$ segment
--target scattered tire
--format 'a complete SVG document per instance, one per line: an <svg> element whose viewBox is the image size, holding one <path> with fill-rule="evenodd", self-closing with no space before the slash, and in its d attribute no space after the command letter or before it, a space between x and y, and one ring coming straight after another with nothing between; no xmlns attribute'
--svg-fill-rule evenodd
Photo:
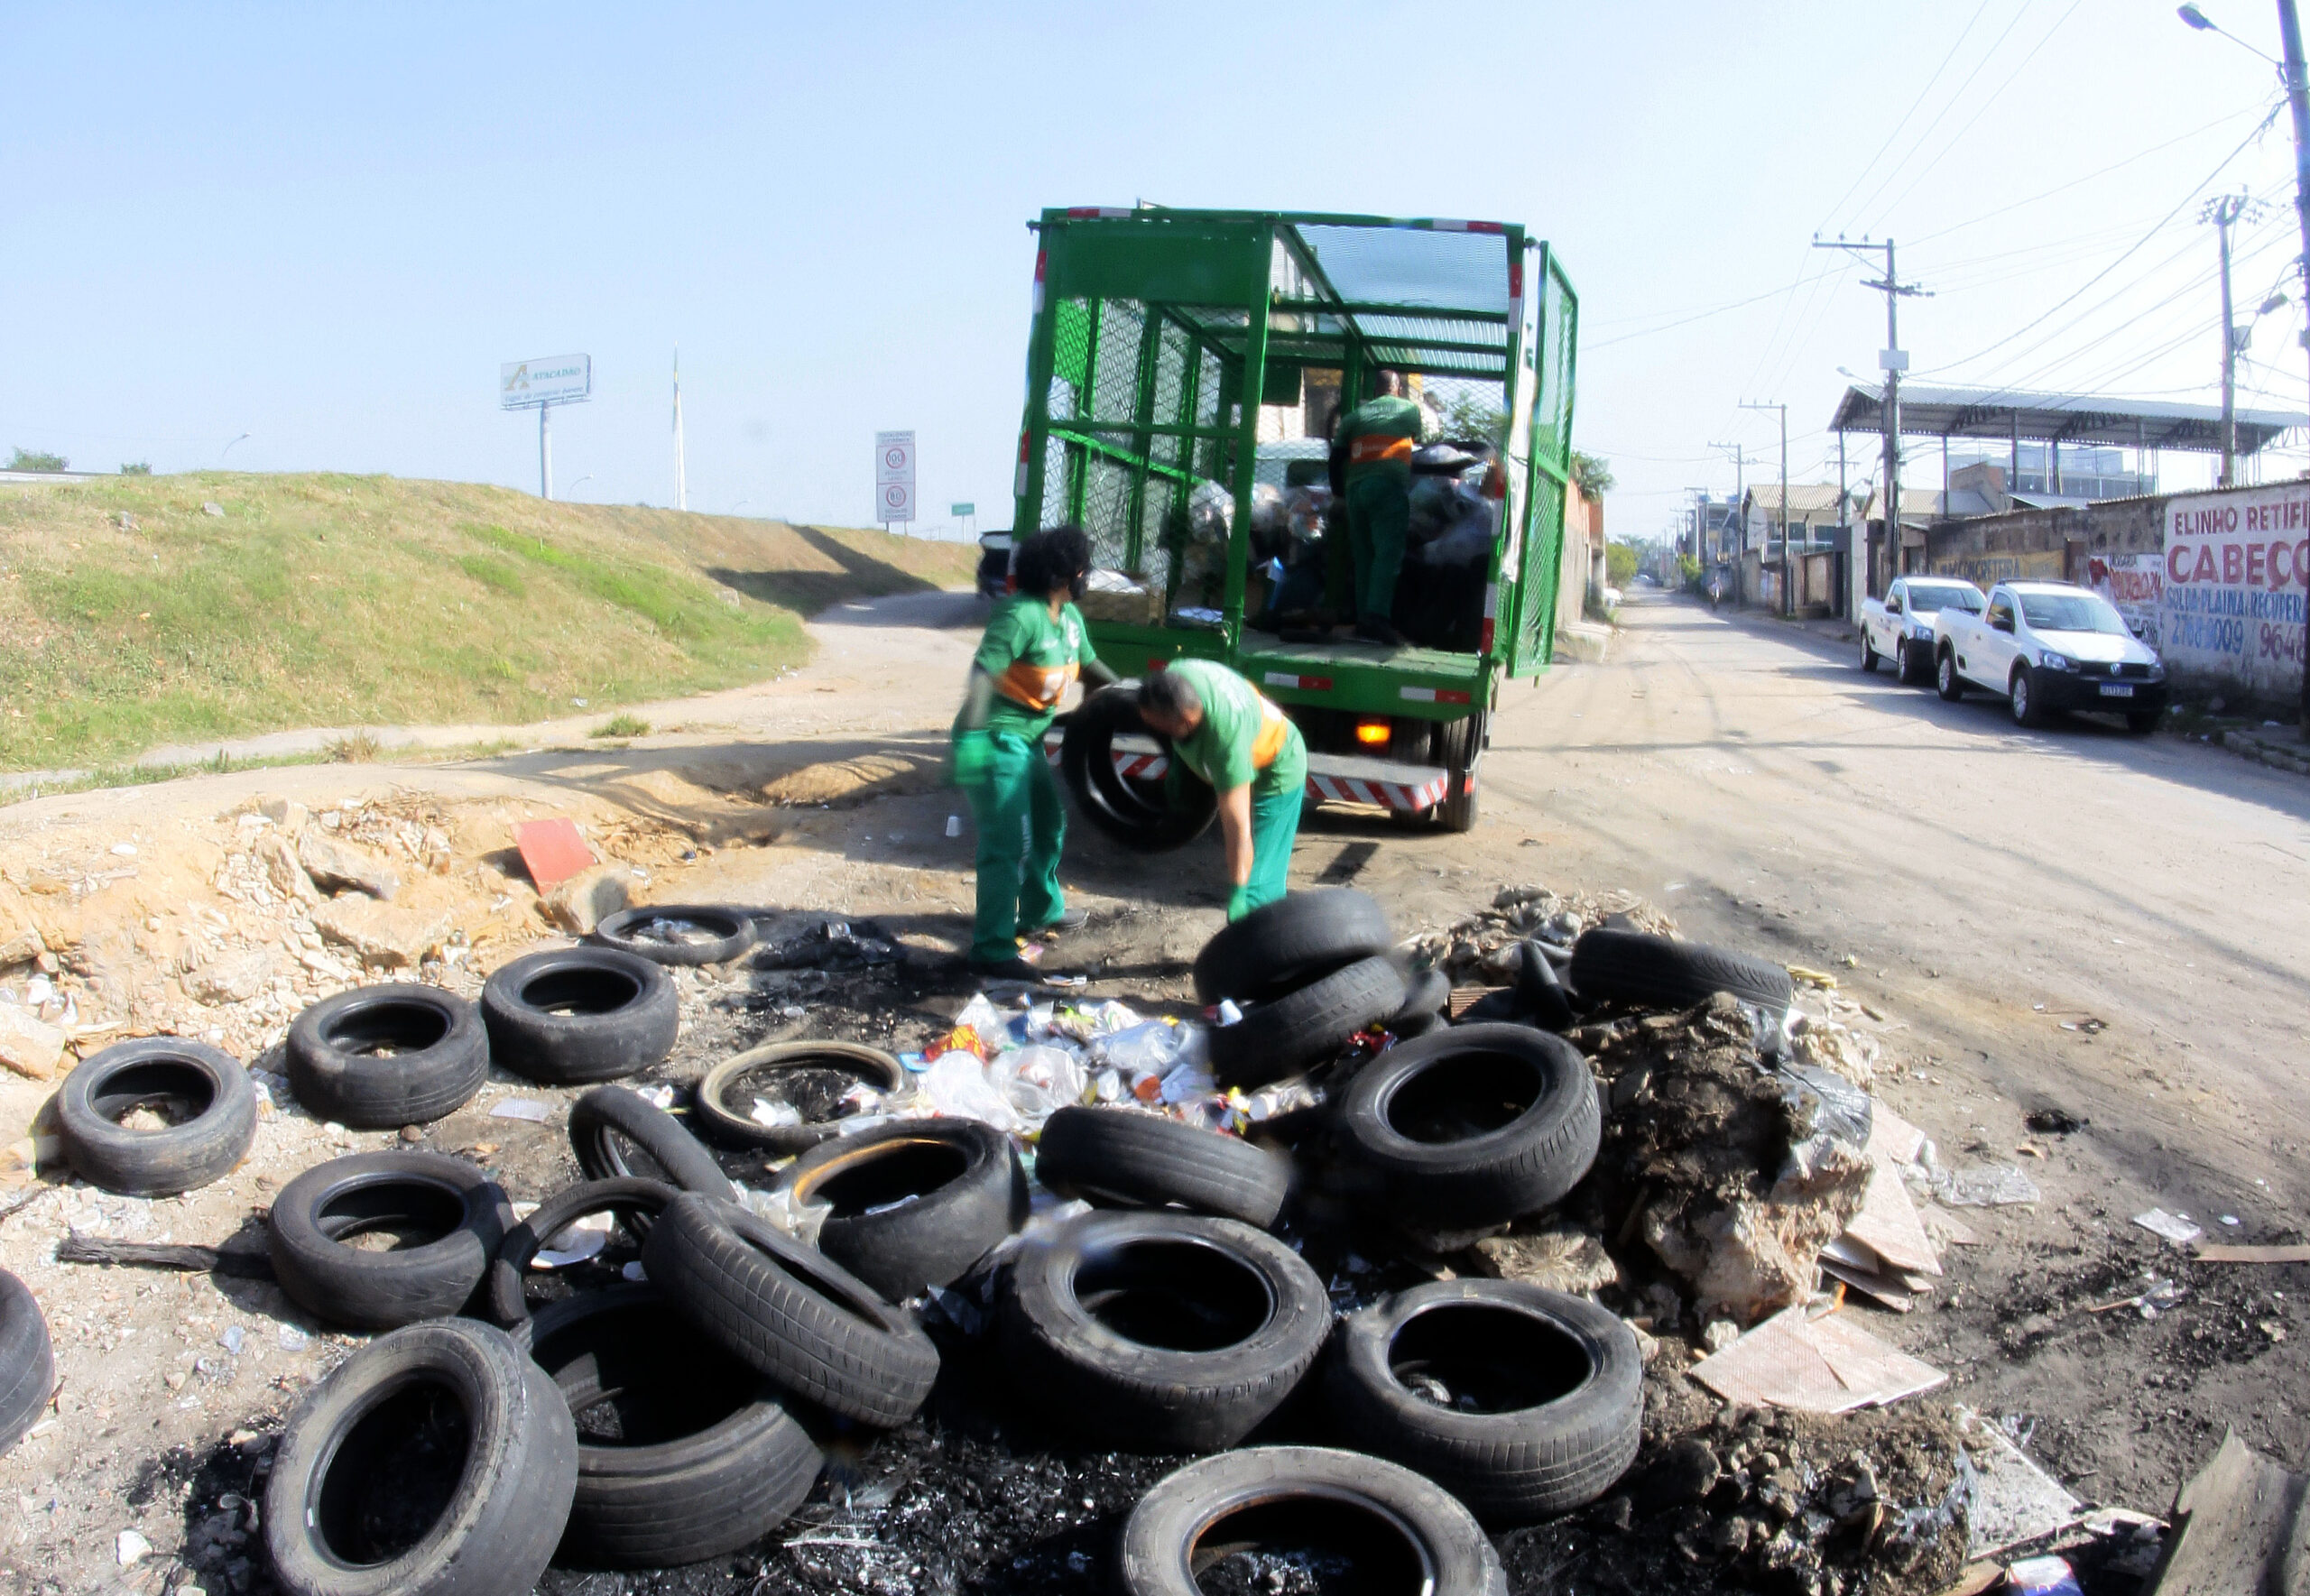
<svg viewBox="0 0 2310 1596"><path fill-rule="evenodd" d="M439 1121L467 1102L485 1081L490 1059L489 1038L475 1005L438 986L412 983L363 986L310 1005L291 1024L286 1040L287 1075L296 1101L317 1117L360 1129L389 1129Z"/></svg>
<svg viewBox="0 0 2310 1596"><path fill-rule="evenodd" d="M1349 963L1389 952L1395 940L1381 907L1366 893L1349 888L1331 888L1289 894L1225 926L1208 940L1194 962L1194 983L1198 1000L1208 1006L1222 1000L1266 1001L1296 989Z"/></svg>
<svg viewBox="0 0 2310 1596"><path fill-rule="evenodd" d="M268 1219L268 1247L277 1282L302 1307L334 1324L379 1331L460 1312L476 1293L513 1222L507 1195L476 1166L446 1155L414 1151L356 1154L324 1162L292 1178L275 1197ZM392 1234L402 1243L391 1250L373 1250L350 1244L360 1236Z"/></svg>
<svg viewBox="0 0 2310 1596"><path fill-rule="evenodd" d="M652 1285L623 1284L556 1303L536 1316L531 1357L557 1384L577 1423L577 1486L558 1560L618 1568L671 1567L731 1554L784 1523L807 1498L824 1460L809 1435L779 1404L769 1383L684 1320Z"/></svg>
<svg viewBox="0 0 2310 1596"><path fill-rule="evenodd" d="M749 1049L714 1066L699 1082L694 1093L694 1112L702 1130L727 1143L764 1148L788 1156L808 1150L836 1132L841 1093L858 1081L882 1092L897 1091L905 1077L901 1065L887 1052L861 1045L837 1041L799 1041L767 1045ZM767 1126L752 1117L749 1106L735 1106L730 1099L745 1091L753 1078L787 1076L787 1097L804 1114L801 1125ZM821 1077L805 1072L827 1072ZM825 1112L813 1117L814 1107Z"/></svg>
<svg viewBox="0 0 2310 1596"><path fill-rule="evenodd" d="M1156 1208L1175 1204L1188 1211L1241 1221L1264 1230L1273 1226L1290 1188L1290 1166L1285 1158L1236 1136L1193 1126L1160 1115L1130 1108L1075 1106L1058 1110L1045 1123L1038 1147L1037 1176L1047 1187L1099 1206Z"/></svg>
<svg viewBox="0 0 2310 1596"><path fill-rule="evenodd" d="M1599 1147L1601 1126L1596 1090L1584 1057L1570 1044L1553 1035L1511 1023L1460 1026L1391 1048L1355 1073L1339 1100L1337 1131L1344 1154L1378 1177L1380 1207L1391 1217L1455 1229L1502 1222L1556 1204L1586 1175Z"/></svg>
<svg viewBox="0 0 2310 1596"><path fill-rule="evenodd" d="M444 1319L399 1329L358 1350L313 1388L291 1415L275 1455L262 1513L274 1579L292 1596L481 1596L484 1592L528 1591L545 1569L563 1532L577 1486L578 1447L569 1407L559 1388L501 1330L472 1320Z"/></svg>
<svg viewBox="0 0 2310 1596"><path fill-rule="evenodd" d="M892 1303L903 1301L931 1287L950 1285L1025 1222L1029 1206L1025 1176L1009 1135L990 1126L960 1118L905 1121L858 1136L832 1139L798 1158L777 1184L794 1205L822 1204L831 1208L817 1233L818 1250Z"/></svg>
<svg viewBox="0 0 2310 1596"><path fill-rule="evenodd" d="M1720 991L1778 1013L1786 1010L1793 1000L1793 983L1785 967L1719 946L1636 932L1596 928L1583 935L1575 945L1571 969L1572 983L1589 1001L1617 1001L1677 1010L1696 1006Z"/></svg>
<svg viewBox="0 0 2310 1596"><path fill-rule="evenodd" d="M672 1048L679 1024L678 998L666 969L646 959L609 948L579 946L532 954L512 961L489 976L480 1004L494 1061L534 1081L550 1084L581 1084L624 1077L663 1061Z"/></svg>
<svg viewBox="0 0 2310 1596"><path fill-rule="evenodd" d="M1136 782L1115 770L1111 746L1116 735L1131 734L1150 738L1168 759L1173 755L1169 742L1149 729L1141 715L1135 685L1119 684L1093 694L1069 718L1062 743L1061 773L1080 813L1098 830L1122 846L1137 853L1169 852L1191 842L1209 827L1216 815L1216 798L1208 786L1171 761L1178 773L1177 804L1171 802L1163 781Z"/></svg>
<svg viewBox="0 0 2310 1596"><path fill-rule="evenodd" d="M1400 1019L1416 1012L1440 1014L1449 1001L1451 992L1449 978L1443 970L1432 967L1409 975L1406 982L1406 999L1396 1018Z"/></svg>
<svg viewBox="0 0 2310 1596"><path fill-rule="evenodd" d="M1601 1497L1633 1463L1641 1439L1643 1362L1635 1336L1613 1314L1580 1297L1511 1281L1467 1280L1424 1285L1381 1300L1343 1320L1335 1336L1325 1388L1340 1436L1350 1444L1416 1471L1449 1490L1488 1524L1518 1524L1571 1510Z"/></svg>
<svg viewBox="0 0 2310 1596"><path fill-rule="evenodd" d="M206 1185L229 1172L246 1155L255 1135L257 1110L254 1088L244 1066L217 1049L172 1038L158 1037L119 1043L82 1062L68 1075L57 1096L57 1127L65 1158L79 1176L106 1191L143 1197L175 1195ZM157 1110L171 1117L167 1129L139 1130L122 1124L123 1117L138 1109Z"/></svg>
<svg viewBox="0 0 2310 1596"><path fill-rule="evenodd" d="M1249 1448L1197 1461L1156 1483L1132 1509L1117 1542L1117 1588L1126 1596L1198 1596L1208 1589L1262 1589L1256 1554L1282 1554L1346 1573L1339 1588L1375 1591L1424 1591L1428 1596L1508 1596L1509 1585L1499 1558L1468 1510L1438 1486L1401 1466L1355 1453L1303 1445ZM1243 1557L1241 1581L1228 1581L1227 1563Z"/></svg>
<svg viewBox="0 0 2310 1596"><path fill-rule="evenodd" d="M1272 1000L1249 1006L1236 1024L1213 1029L1209 1041L1213 1075L1223 1084L1253 1088L1299 1073L1335 1055L1356 1033L1400 1010L1405 994L1403 976L1386 958L1373 956L1357 960L1310 983Z"/></svg>
<svg viewBox="0 0 2310 1596"><path fill-rule="evenodd" d="M721 1199L735 1199L736 1191L707 1149L673 1116L627 1087L603 1084L584 1093L570 1109L568 1130L576 1158L589 1181L639 1177ZM646 1219L634 1232L646 1231Z"/></svg>
<svg viewBox="0 0 2310 1596"><path fill-rule="evenodd" d="M42 1313L30 1288L14 1275L0 1269L0 1455L11 1450L35 1423L55 1392L56 1379L51 1338Z"/></svg>
<svg viewBox="0 0 2310 1596"><path fill-rule="evenodd" d="M1520 945L1519 969L1514 989L1520 1008L1541 1029L1558 1033L1568 1029L1578 1022L1578 1016L1554 964L1538 942L1529 939Z"/></svg>
<svg viewBox="0 0 2310 1596"><path fill-rule="evenodd" d="M1023 1250L1009 1273L997 1309L1002 1358L1020 1393L1056 1422L1111 1445L1135 1451L1215 1451L1234 1445L1289 1396L1317 1356L1330 1328L1331 1308L1321 1278L1290 1247L1261 1231L1232 1220L1169 1213L1108 1213L1081 1215L1059 1226L1045 1245Z"/></svg>
<svg viewBox="0 0 2310 1596"><path fill-rule="evenodd" d="M694 966L725 963L742 956L756 944L759 927L753 915L746 909L699 905L652 905L617 911L599 921L591 937L596 944L663 964Z"/></svg>
<svg viewBox="0 0 2310 1596"><path fill-rule="evenodd" d="M638 1238L647 1229L634 1222L657 1215L679 1194L674 1187L654 1180L633 1177L586 1181L556 1194L509 1230L491 1261L486 1284L486 1302L490 1319L527 1345L532 1315L525 1293L526 1273L544 1242L578 1219L605 1212L624 1218L629 1232Z"/></svg>
<svg viewBox="0 0 2310 1596"><path fill-rule="evenodd" d="M648 1277L699 1330L790 1394L841 1416L883 1427L901 1424L919 1409L937 1378L937 1349L910 1316L890 1305L837 1264L784 1235L738 1206L685 1194L674 1199L644 1242L642 1263Z"/></svg>
<svg viewBox="0 0 2310 1596"><path fill-rule="evenodd" d="M1448 1023L1441 1012L1428 1010L1408 1010L1398 1014L1386 1022L1386 1029L1399 1040L1409 1040L1443 1028Z"/></svg>

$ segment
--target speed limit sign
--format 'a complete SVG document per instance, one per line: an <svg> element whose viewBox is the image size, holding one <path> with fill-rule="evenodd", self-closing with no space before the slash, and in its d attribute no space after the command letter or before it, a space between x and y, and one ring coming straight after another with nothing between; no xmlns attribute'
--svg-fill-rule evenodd
<svg viewBox="0 0 2310 1596"><path fill-rule="evenodd" d="M910 431L878 432L875 441L875 475L878 520L883 523L915 520L916 474L915 469L915 435Z"/></svg>

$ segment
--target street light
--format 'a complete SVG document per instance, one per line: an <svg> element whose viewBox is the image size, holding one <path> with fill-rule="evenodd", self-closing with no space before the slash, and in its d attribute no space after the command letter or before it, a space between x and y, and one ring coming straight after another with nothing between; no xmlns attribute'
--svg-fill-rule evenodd
<svg viewBox="0 0 2310 1596"><path fill-rule="evenodd" d="M245 431L227 443L220 451L219 459L221 464L225 456L229 453L230 448L239 442L246 439L254 435Z"/></svg>
<svg viewBox="0 0 2310 1596"><path fill-rule="evenodd" d="M589 474L580 477L567 489L568 494L574 494L576 488L586 482L593 479L593 475Z"/></svg>

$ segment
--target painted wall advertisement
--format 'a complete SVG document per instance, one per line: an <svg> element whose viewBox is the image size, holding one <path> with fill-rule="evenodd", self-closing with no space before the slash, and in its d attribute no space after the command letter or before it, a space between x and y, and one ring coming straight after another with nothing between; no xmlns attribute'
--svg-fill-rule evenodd
<svg viewBox="0 0 2310 1596"><path fill-rule="evenodd" d="M2153 649L2160 649L2165 567L2162 555L2155 553L2121 553L2088 557L2086 585L2111 603L2140 641Z"/></svg>
<svg viewBox="0 0 2310 1596"><path fill-rule="evenodd" d="M2310 579L2310 482L2296 482L2260 488L2174 498L2167 505L2163 561L2160 651L2179 674L2223 676L2268 697L2291 698L2300 693L2303 669L2305 579Z"/></svg>

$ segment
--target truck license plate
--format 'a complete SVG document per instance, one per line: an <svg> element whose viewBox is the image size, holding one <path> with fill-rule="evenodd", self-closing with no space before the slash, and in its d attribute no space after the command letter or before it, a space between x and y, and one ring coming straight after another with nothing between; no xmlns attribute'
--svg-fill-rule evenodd
<svg viewBox="0 0 2310 1596"><path fill-rule="evenodd" d="M2118 698L2131 698L2135 692L2134 687L2130 684L2102 684L2099 689L2101 697Z"/></svg>

